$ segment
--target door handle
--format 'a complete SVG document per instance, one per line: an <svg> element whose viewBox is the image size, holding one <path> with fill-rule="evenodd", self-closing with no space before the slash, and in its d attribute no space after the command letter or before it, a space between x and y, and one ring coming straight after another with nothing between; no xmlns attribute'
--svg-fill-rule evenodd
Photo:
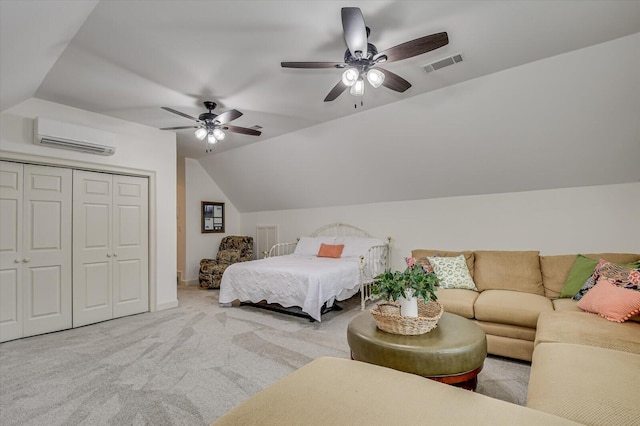
<svg viewBox="0 0 640 426"><path fill-rule="evenodd" d="M108 254L105 256L110 257L111 257L111 254Z"/></svg>
<svg viewBox="0 0 640 426"><path fill-rule="evenodd" d="M113 257L117 257L117 254L115 253L114 252Z"/></svg>
<svg viewBox="0 0 640 426"><path fill-rule="evenodd" d="M14 263L20 263L23 261L20 259L16 259L15 258Z"/></svg>
<svg viewBox="0 0 640 426"><path fill-rule="evenodd" d="M30 258L27 258L23 259L24 264L25 263L27 263L31 262L31 259Z"/></svg>

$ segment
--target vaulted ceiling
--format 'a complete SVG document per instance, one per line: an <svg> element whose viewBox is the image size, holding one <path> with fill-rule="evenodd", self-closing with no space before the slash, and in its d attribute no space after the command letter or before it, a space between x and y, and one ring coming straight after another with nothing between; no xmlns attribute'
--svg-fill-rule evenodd
<svg viewBox="0 0 640 426"><path fill-rule="evenodd" d="M243 127L262 126L262 137L231 134L208 154L190 130L177 131L178 155L200 159L204 167L241 211L250 211L409 199L639 180L638 173L623 171L615 179L558 170L544 170L545 179L525 175L527 169L546 162L552 166L559 161L554 155L572 150L575 145L561 146L558 152L545 155L533 147L517 152L516 162L504 144L520 136L514 131L487 134L476 114L489 114L485 122L497 126L500 113L509 116L509 101L521 106L517 90L547 90L554 78L571 79L561 68L554 72L552 57L640 33L640 2L634 1L248 1L1 1L0 16L2 26L0 93L2 111L32 96L158 128L191 124L187 119L160 109L162 105L196 116L203 111L202 102L209 99L218 102L217 113L236 108L245 114L233 123ZM280 68L280 61L342 61L345 48L339 8L348 6L360 7L371 32L369 40L381 50L428 34L447 31L451 43L439 50L385 66L414 84L405 94L368 86L361 103L346 92L333 102L322 101L341 76L339 69L301 70ZM441 155L457 157L466 181L443 179L442 188L402 193L397 179L420 179L419 173L406 174L406 165L391 163L390 142L407 151L437 152L433 147L419 148L425 140L436 138L454 145ZM474 104L473 90L490 100L487 86L505 87L505 81L477 80L542 60L548 61L541 73L545 80L516 83L511 92L499 94L500 109ZM387 182L376 182L379 190L356 191L369 182L356 178L357 186L345 187L344 182L314 180L319 161L343 175L362 176L384 164ZM624 134L612 142L618 150L632 149L631 160L640 156L639 128L623 117ZM457 53L463 54L464 62L427 74L421 66ZM618 104L638 116L638 85L616 90L630 94ZM567 131L536 120L537 126L557 131L544 137L566 139ZM617 59L632 68L637 67L637 53L630 52ZM492 171L477 169L479 153L486 153ZM585 138L586 150L597 152L598 138ZM458 103L456 95L468 100L452 109L441 105ZM513 79L536 74L531 67ZM367 139L369 144L348 145L355 139ZM425 119L432 120L430 128L416 125ZM619 117L606 125L620 127ZM442 127L443 120L450 120L448 130ZM472 126L460 135L460 127ZM295 178L284 176L287 168ZM359 125L362 133L349 129ZM456 134L472 141L455 139Z"/></svg>

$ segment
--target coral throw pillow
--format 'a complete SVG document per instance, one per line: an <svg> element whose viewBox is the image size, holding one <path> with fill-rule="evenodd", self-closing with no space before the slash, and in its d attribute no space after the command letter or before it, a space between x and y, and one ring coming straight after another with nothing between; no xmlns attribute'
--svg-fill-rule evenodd
<svg viewBox="0 0 640 426"><path fill-rule="evenodd" d="M640 290L640 263L636 262L631 264L619 265L600 259L593 273L589 278L584 285L575 295L572 299L577 301L581 299L597 282L600 278L604 278L612 282L618 286L634 290Z"/></svg>
<svg viewBox="0 0 640 426"><path fill-rule="evenodd" d="M340 258L344 248L344 244L337 245L333 245L321 243L320 248L318 252L317 257Z"/></svg>
<svg viewBox="0 0 640 426"><path fill-rule="evenodd" d="M640 291L634 290L628 288L620 287L608 279L601 277L593 287L578 301L577 306L582 310L598 314L603 317L611 321L618 322L623 322L640 312Z"/></svg>

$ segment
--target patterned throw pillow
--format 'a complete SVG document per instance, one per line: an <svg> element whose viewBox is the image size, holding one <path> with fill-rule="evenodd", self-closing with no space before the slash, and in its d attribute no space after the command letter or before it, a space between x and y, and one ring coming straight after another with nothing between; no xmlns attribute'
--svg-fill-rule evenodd
<svg viewBox="0 0 640 426"><path fill-rule="evenodd" d="M604 259L600 259L593 273L589 278L584 285L573 298L573 300L579 301L589 290L595 286L599 278L603 277L620 287L636 290L640 290L640 263L636 262L631 268L605 261Z"/></svg>
<svg viewBox="0 0 640 426"><path fill-rule="evenodd" d="M608 279L601 277L597 282L577 304L579 308L585 311L597 314L611 321L618 322L623 322L640 312L640 291L630 289L618 286Z"/></svg>
<svg viewBox="0 0 640 426"><path fill-rule="evenodd" d="M416 263L421 265L425 271L426 275L427 274L435 273L432 266L429 262L427 257L422 257L415 259Z"/></svg>
<svg viewBox="0 0 640 426"><path fill-rule="evenodd" d="M240 250L234 249L229 249L225 250L218 251L217 259L219 264L227 264L227 265L235 263L239 261L240 257Z"/></svg>
<svg viewBox="0 0 640 426"><path fill-rule="evenodd" d="M429 257L427 258L440 282L440 288L446 288L467 289L469 290L478 291L469 272L464 255L460 255L456 257Z"/></svg>

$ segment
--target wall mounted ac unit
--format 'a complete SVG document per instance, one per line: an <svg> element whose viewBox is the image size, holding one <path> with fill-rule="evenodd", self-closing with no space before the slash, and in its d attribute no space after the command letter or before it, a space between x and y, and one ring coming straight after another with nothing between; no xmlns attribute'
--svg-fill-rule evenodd
<svg viewBox="0 0 640 426"><path fill-rule="evenodd" d="M69 123L65 123L50 119L41 117L37 117L34 121L34 144L56 148L71 150L99 155L109 156L115 153L115 147L104 144L112 144L115 138L114 134L100 130Z"/></svg>

